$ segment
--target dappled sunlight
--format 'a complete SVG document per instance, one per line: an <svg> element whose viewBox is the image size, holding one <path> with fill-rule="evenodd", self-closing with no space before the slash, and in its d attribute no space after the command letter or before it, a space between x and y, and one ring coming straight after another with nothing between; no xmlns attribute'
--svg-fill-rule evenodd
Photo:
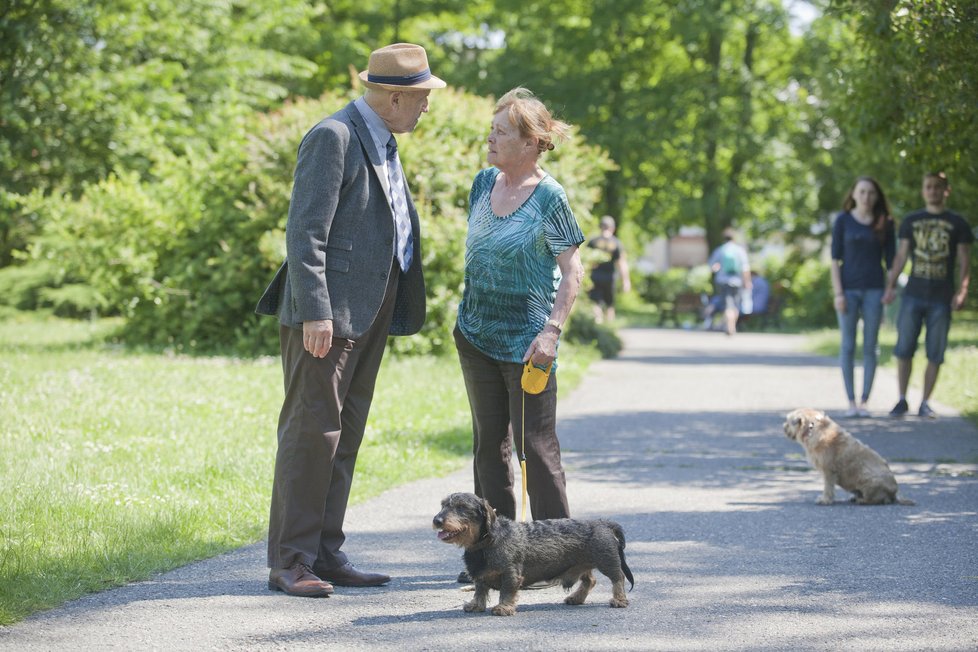
<svg viewBox="0 0 978 652"><path fill-rule="evenodd" d="M905 518L912 524L925 524L944 523L978 516L978 512L971 511L961 512L941 512L928 511L910 515ZM978 531L978 522L972 525L974 530Z"/></svg>

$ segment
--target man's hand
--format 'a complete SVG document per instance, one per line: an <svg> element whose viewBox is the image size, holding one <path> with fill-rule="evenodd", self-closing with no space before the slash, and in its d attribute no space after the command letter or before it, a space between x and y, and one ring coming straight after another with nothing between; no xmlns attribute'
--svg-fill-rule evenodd
<svg viewBox="0 0 978 652"><path fill-rule="evenodd" d="M320 320L314 321L303 322L303 340L304 348L315 357L322 358L326 357L331 347L331 343L333 332L333 327L332 320Z"/></svg>
<svg viewBox="0 0 978 652"><path fill-rule="evenodd" d="M966 299L967 293L967 289L965 288L958 291L954 296L952 302L952 309L956 311L960 310L964 307Z"/></svg>
<svg viewBox="0 0 978 652"><path fill-rule="evenodd" d="M889 305L894 301L896 297L896 293L893 288L888 287L885 291L881 301L885 305Z"/></svg>

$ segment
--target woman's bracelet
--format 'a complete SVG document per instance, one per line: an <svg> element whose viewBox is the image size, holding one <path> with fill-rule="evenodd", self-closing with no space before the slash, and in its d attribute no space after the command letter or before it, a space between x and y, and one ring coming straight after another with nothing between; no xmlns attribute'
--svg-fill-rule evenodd
<svg viewBox="0 0 978 652"><path fill-rule="evenodd" d="M558 335L562 334L562 329L561 324L554 319L551 318L546 322L545 327L549 326L555 329Z"/></svg>

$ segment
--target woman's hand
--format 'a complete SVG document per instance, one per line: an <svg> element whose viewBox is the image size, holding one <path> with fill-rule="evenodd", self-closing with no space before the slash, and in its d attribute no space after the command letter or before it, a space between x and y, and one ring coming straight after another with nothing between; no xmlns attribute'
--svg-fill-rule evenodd
<svg viewBox="0 0 978 652"><path fill-rule="evenodd" d="M559 332L551 326L547 326L538 334L529 347L523 357L523 362L531 361L535 365L542 367L548 367L554 361L556 354L557 342L559 338Z"/></svg>
<svg viewBox="0 0 978 652"><path fill-rule="evenodd" d="M836 311L842 313L846 312L846 302L844 294L836 294L834 298L834 306Z"/></svg>

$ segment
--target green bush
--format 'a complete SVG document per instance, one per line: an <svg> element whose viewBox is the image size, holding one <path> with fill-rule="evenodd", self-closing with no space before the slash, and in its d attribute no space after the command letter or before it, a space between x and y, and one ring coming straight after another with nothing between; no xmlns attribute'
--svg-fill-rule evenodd
<svg viewBox="0 0 978 652"><path fill-rule="evenodd" d="M56 265L46 262L40 262L31 265L0 268L0 305L21 310L33 310L40 307L41 294L44 289L60 285L63 275L62 270Z"/></svg>
<svg viewBox="0 0 978 652"><path fill-rule="evenodd" d="M613 327L606 324L599 323L595 320L590 302L585 297L581 297L575 304L574 310L565 325L563 338L570 342L596 346L602 358L608 359L616 357L623 347L623 343Z"/></svg>
<svg viewBox="0 0 978 652"><path fill-rule="evenodd" d="M708 266L702 265L691 268L675 267L662 272L645 275L639 280L637 287L640 297L649 304L656 305L673 302L679 294L687 293L700 294L713 294L712 275Z"/></svg>
<svg viewBox="0 0 978 652"><path fill-rule="evenodd" d="M783 320L788 325L804 329L828 327L834 326L837 322L832 299L832 289L828 262L816 255L807 254L799 250L793 250L781 261L773 259L765 262L767 277L773 288L777 285L781 287L784 294Z"/></svg>
<svg viewBox="0 0 978 652"><path fill-rule="evenodd" d="M271 319L254 316L254 305L284 258L284 238L297 146L305 132L319 120L341 108L352 96L330 93L316 100L299 100L277 111L223 124L224 135L217 150L204 145L182 157L160 155L148 179L122 172L87 187L79 198L33 195L27 201L43 230L30 247L27 279L44 271L64 289L40 294L38 285L24 286L18 294L39 306L45 302L66 314L93 312L127 317L126 338L132 343L171 347L183 351L231 351L248 354L275 352L278 332ZM476 172L485 166L485 138L491 118L492 100L447 89L432 95L431 108L416 133L401 137L400 151L422 223L423 255L428 292L428 318L420 337L394 338L393 348L402 353L439 352L451 348L451 329L461 291L468 193ZM585 233L593 227L592 205L597 201L604 172L613 166L605 153L575 137L544 157L542 166L563 184Z"/></svg>
<svg viewBox="0 0 978 652"><path fill-rule="evenodd" d="M53 314L57 316L73 318L96 317L105 307L105 299L97 290L86 284L74 283L52 288L41 288L40 293L40 302L42 306L50 307Z"/></svg>

